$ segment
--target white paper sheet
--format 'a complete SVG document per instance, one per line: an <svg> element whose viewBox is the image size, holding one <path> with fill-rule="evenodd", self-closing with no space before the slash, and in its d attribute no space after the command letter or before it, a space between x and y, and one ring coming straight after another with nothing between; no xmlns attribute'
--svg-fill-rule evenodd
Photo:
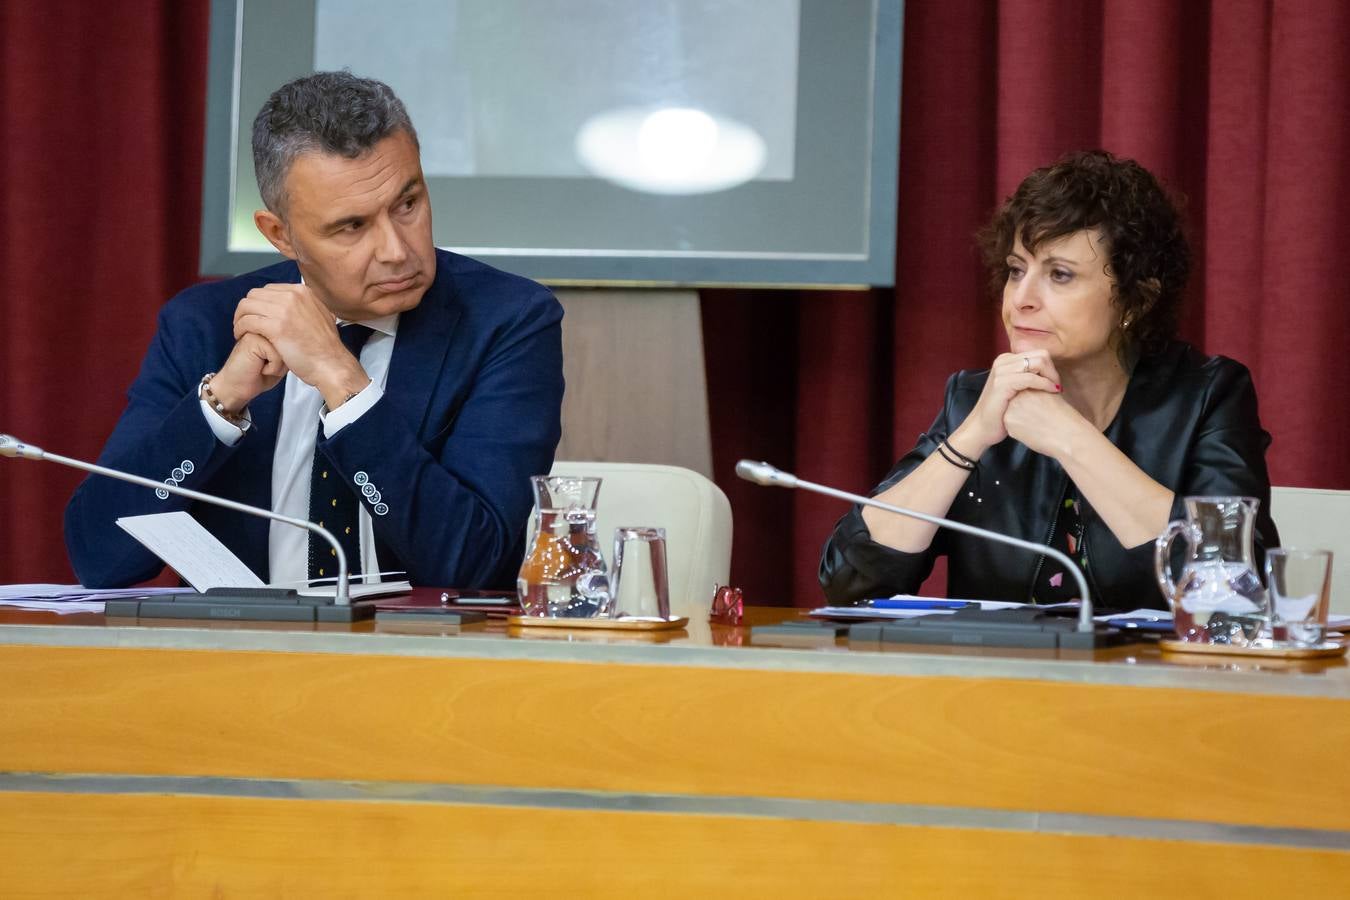
<svg viewBox="0 0 1350 900"><path fill-rule="evenodd" d="M0 601L11 598L26 599L32 599L49 598L58 599L69 596L75 592L83 592L85 589L78 585L36 584L15 584L11 585L0 585Z"/></svg>
<svg viewBox="0 0 1350 900"><path fill-rule="evenodd" d="M182 587L137 587L121 589L92 589L77 585L35 584L0 585L0 606L14 608L69 614L87 612L102 613L108 599L133 598L186 592ZM353 581L349 587L350 598L355 599L390 596L408 593L411 589L409 581L403 580L363 584ZM301 588L297 593L312 597L333 596L336 590L332 584L320 585L309 588Z"/></svg>
<svg viewBox="0 0 1350 900"><path fill-rule="evenodd" d="M411 592L411 586L408 581L393 581L364 584L352 579L349 583L349 598L353 600L380 597L392 596ZM296 591L298 595L308 597L336 597L336 585L318 585L310 588L301 588Z"/></svg>
<svg viewBox="0 0 1350 900"><path fill-rule="evenodd" d="M1107 614L1094 617L1098 622L1105 622L1112 619L1141 619L1165 622L1171 622L1173 617L1170 612L1151 608L1141 608L1129 612ZM1350 615L1339 615L1333 614L1328 616L1327 623L1327 628L1333 630L1345 630L1350 629Z"/></svg>
<svg viewBox="0 0 1350 900"><path fill-rule="evenodd" d="M878 608L865 605L858 606L828 606L812 610L810 614L816 617L843 619L855 618L860 619L900 619L930 615L947 615L955 613L954 609L914 609ZM1017 608L1029 605L1021 603L1001 601L969 600L899 594L886 599L902 601L947 601L967 603L978 606L982 610L997 610ZM1048 606L1041 608L1053 608Z"/></svg>
<svg viewBox="0 0 1350 900"><path fill-rule="evenodd" d="M1171 622L1172 616L1169 611L1152 608L1140 608L1127 612L1116 612L1093 616L1096 622L1105 622L1112 619L1141 619Z"/></svg>
<svg viewBox="0 0 1350 900"><path fill-rule="evenodd" d="M104 600L36 600L2 599L0 605L10 608L52 612L63 615L86 612L103 613L105 606Z"/></svg>
<svg viewBox="0 0 1350 900"><path fill-rule="evenodd" d="M260 588L266 586L244 563L186 512L176 512L119 518L116 523L172 568L189 584L200 593L213 588Z"/></svg>
<svg viewBox="0 0 1350 900"><path fill-rule="evenodd" d="M31 584L16 584L12 585L0 585L0 606L33 610L42 610L65 614L84 612L103 613L105 600L131 597L138 597L157 594L181 592L182 588L170 587L149 587L118 589L92 589L77 585Z"/></svg>
<svg viewBox="0 0 1350 900"><path fill-rule="evenodd" d="M73 602L136 597L161 593L183 592L181 588L173 587L137 587L113 589L99 589L87 588L79 585L25 584L0 585L0 604L6 604L12 601L28 601Z"/></svg>

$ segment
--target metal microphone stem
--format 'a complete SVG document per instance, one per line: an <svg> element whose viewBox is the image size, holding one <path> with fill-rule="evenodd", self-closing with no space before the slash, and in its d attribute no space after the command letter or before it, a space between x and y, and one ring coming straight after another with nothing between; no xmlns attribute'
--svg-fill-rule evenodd
<svg viewBox="0 0 1350 900"><path fill-rule="evenodd" d="M821 485L798 479L797 486L807 490L859 503L940 526L996 541L1048 556L1061 563L1076 580L1080 592L1081 602L1077 626L1079 632L1094 632L1093 608L1085 578L1079 566L1068 556L1055 548L947 519L892 505L870 498L841 491Z"/></svg>
<svg viewBox="0 0 1350 900"><path fill-rule="evenodd" d="M335 549L338 562L338 577L334 601L337 606L350 605L347 561L342 546L331 532L309 521L286 516L267 510L184 488L168 482L162 482L47 452L38 447L20 442L8 435L0 435L0 455L29 459L44 460L146 487L152 490L161 490L201 502L281 522L306 529L323 537Z"/></svg>
<svg viewBox="0 0 1350 900"><path fill-rule="evenodd" d="M739 477L761 485L797 488L872 507L1019 548L1041 555L1049 556L1062 564L1075 580L1080 591L1081 603L1076 630L1083 633L1094 633L1093 607L1086 581L1080 567L1068 556L1055 548L944 518L904 508L863 496L806 481L763 462L740 460L735 469Z"/></svg>

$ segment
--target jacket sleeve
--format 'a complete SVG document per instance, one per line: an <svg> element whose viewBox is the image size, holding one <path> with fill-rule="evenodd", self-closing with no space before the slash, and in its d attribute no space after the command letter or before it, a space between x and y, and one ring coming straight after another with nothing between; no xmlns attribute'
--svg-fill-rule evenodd
<svg viewBox="0 0 1350 900"><path fill-rule="evenodd" d="M1256 564L1262 565L1266 548L1279 546L1279 537L1270 513L1270 482L1264 455L1272 440L1260 423L1256 393L1248 369L1237 361L1216 357L1214 373L1204 394L1199 420L1184 463L1181 481L1176 487L1170 519L1185 519L1185 496L1244 496L1259 500L1258 516L1253 536ZM1154 542L1150 541L1126 551L1134 563L1152 572Z"/></svg>
<svg viewBox="0 0 1350 900"><path fill-rule="evenodd" d="M856 504L837 524L823 548L818 577L827 599L836 604L856 603L866 599L916 591L932 570L935 558L944 553L946 532L940 528L927 549L918 553L903 552L874 541L862 517L862 507ZM915 445L869 495L874 497L900 481L924 461L964 418L953 410L959 372L948 379L943 408L927 432L920 435Z"/></svg>
<svg viewBox="0 0 1350 900"><path fill-rule="evenodd" d="M371 514L377 540L395 554L415 584L469 587L505 585L515 575L527 518L533 503L529 476L548 473L561 432L560 414L563 389L561 335L562 309L552 295L542 290L499 332L475 375L472 388L449 426L449 433L435 451L428 448L386 395L366 413L320 445L339 470L363 491L363 505Z"/></svg>
<svg viewBox="0 0 1350 900"><path fill-rule="evenodd" d="M144 359L140 373L128 391L128 402L98 460L101 465L160 481L171 481L190 489L201 489L235 450L217 440L204 417L196 390L202 376L224 361L209 337L202 314L181 301L170 301L160 313L157 330ZM192 501L98 475L90 475L83 481L66 507L64 526L68 553L79 582L88 587L123 587L152 578L164 567L160 560L116 525L116 518L189 509Z"/></svg>

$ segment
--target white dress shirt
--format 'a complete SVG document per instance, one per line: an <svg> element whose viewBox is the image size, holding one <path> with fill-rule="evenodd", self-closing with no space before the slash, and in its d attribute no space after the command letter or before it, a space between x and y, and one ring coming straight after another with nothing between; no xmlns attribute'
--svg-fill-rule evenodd
<svg viewBox="0 0 1350 900"><path fill-rule="evenodd" d="M358 394L325 416L323 409L323 398L318 389L303 382L292 372L286 374L281 414L273 460L271 498L273 512L308 521L311 471L318 423L322 421L326 439L330 438L347 425L357 420L383 396L400 316L395 314L361 323L374 331L360 352L360 363L372 382ZM310 532L273 520L269 534L269 573L271 584L296 587L308 579L308 544ZM378 567L371 516L362 503L359 512L360 545L362 572L376 572ZM252 420L246 421L242 428L225 420L203 400L201 406L206 420L219 440L232 446L242 438Z"/></svg>

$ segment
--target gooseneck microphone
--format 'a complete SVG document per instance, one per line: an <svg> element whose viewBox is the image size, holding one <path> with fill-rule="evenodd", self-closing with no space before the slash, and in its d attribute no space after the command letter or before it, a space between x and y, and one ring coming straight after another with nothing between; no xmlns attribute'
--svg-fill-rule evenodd
<svg viewBox="0 0 1350 900"><path fill-rule="evenodd" d="M340 543L329 531L310 521L285 516L271 511L181 487L171 482L163 482L47 452L39 447L22 442L10 435L0 433L0 456L36 460L43 460L142 486L154 490L161 490L204 503L284 523L311 531L323 537L335 550L338 563L338 573L334 605L344 607L350 606L347 559Z"/></svg>
<svg viewBox="0 0 1350 900"><path fill-rule="evenodd" d="M792 474L784 472L765 462L742 460L736 464L736 474L741 478L760 485L797 488L880 509L997 542L1014 546L1041 555L1046 555L1061 563L1077 582L1081 599L1077 630L1084 633L1094 632L1093 608L1086 581L1080 568L1070 557L1055 548L1002 534L994 531L904 508L863 496L842 491L803 480Z"/></svg>

